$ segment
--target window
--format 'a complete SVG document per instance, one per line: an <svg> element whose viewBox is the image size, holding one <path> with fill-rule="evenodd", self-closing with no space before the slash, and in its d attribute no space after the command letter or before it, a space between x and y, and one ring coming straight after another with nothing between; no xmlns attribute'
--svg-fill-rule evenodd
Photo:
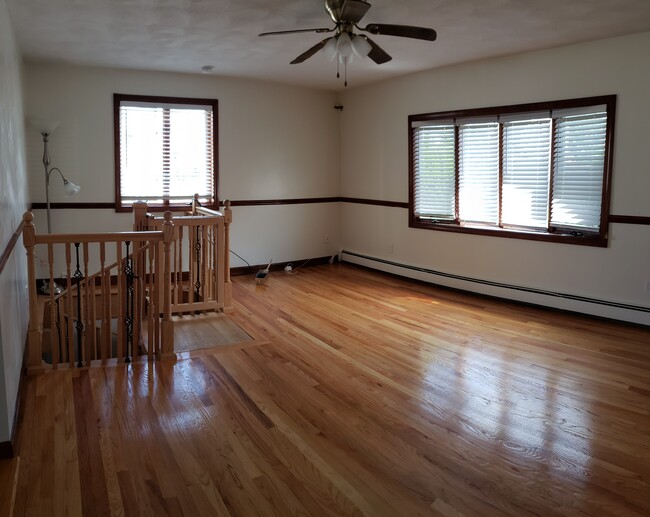
<svg viewBox="0 0 650 517"><path fill-rule="evenodd" d="M409 222L411 227L601 246L606 246L616 96L600 97L501 107L417 115L409 116L410 160Z"/></svg>
<svg viewBox="0 0 650 517"><path fill-rule="evenodd" d="M218 207L217 188L217 100L139 96L114 94L114 103L116 211L130 211L134 201L147 201L150 206L166 209L186 206L198 192L201 204L210 207Z"/></svg>

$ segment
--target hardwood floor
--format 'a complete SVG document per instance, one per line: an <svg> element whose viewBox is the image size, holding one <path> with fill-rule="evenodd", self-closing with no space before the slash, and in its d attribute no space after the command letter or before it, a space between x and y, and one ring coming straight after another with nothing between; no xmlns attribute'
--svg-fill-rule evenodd
<svg viewBox="0 0 650 517"><path fill-rule="evenodd" d="M650 515L650 330L488 300L407 282L348 265L319 266L291 275L272 273L264 286L256 286L252 276L234 278L235 320L256 342L194 355L174 363L151 363L55 372L28 379L26 408L19 435L20 470L15 515L295 516L542 515Z"/></svg>

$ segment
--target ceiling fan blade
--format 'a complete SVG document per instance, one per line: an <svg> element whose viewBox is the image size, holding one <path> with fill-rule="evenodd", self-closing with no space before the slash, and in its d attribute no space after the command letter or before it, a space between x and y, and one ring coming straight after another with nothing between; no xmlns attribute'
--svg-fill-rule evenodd
<svg viewBox="0 0 650 517"><path fill-rule="evenodd" d="M370 38L366 37L366 39L373 49L368 53L368 57L378 64L382 64L392 60L392 57L388 54L380 47L373 41Z"/></svg>
<svg viewBox="0 0 650 517"><path fill-rule="evenodd" d="M323 40L312 47L305 52L300 55L290 62L290 64L298 64L303 62L312 56L324 47L328 40L332 39L328 37Z"/></svg>
<svg viewBox="0 0 650 517"><path fill-rule="evenodd" d="M356 24L361 20L371 6L372 5L362 0L344 0L341 9L340 19L344 21Z"/></svg>
<svg viewBox="0 0 650 517"><path fill-rule="evenodd" d="M281 31L277 31L260 33L259 36L280 35L286 34L301 33L310 32L323 33L332 32L336 29L332 28L315 28L311 29L301 29Z"/></svg>
<svg viewBox="0 0 650 517"><path fill-rule="evenodd" d="M383 24L370 24L366 27L360 29L375 35L387 35L432 41L435 41L437 37L436 31L429 28L403 25Z"/></svg>

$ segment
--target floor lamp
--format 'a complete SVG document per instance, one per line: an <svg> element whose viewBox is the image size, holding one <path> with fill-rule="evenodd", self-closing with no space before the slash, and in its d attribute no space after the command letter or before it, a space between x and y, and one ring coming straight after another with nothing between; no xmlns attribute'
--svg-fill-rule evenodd
<svg viewBox="0 0 650 517"><path fill-rule="evenodd" d="M50 125L47 129L40 129L44 145L42 162L44 167L46 187L46 196L47 226L48 234L52 234L51 227L51 212L49 194L50 178L53 172L57 172L63 181L66 194L70 196L77 194L81 189L81 187L66 179L60 169L56 167L50 168L51 161L49 156L48 147L48 140L50 135L58 125L58 122ZM53 293L58 294L62 292L62 287L55 282L51 286L49 281L46 280L41 287L41 292L45 294Z"/></svg>

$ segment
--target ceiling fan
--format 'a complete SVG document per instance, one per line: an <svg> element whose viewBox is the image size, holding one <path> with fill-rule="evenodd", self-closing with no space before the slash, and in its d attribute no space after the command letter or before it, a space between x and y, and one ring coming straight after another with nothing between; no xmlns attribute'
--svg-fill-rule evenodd
<svg viewBox="0 0 650 517"><path fill-rule="evenodd" d="M430 28L404 25L386 24L369 24L362 28L358 24L372 5L364 0L324 0L325 9L335 25L331 28L316 28L266 32L259 34L259 36L279 35L308 32L323 33L330 33L335 32L334 36L327 37L294 59L290 64L302 63L322 49L330 59L338 56L338 62L347 67L347 63L354 53L359 56L367 56L379 65L389 61L393 58L367 36L362 34L355 34L354 29L374 35L387 35L431 41L435 41L437 36L436 31Z"/></svg>

